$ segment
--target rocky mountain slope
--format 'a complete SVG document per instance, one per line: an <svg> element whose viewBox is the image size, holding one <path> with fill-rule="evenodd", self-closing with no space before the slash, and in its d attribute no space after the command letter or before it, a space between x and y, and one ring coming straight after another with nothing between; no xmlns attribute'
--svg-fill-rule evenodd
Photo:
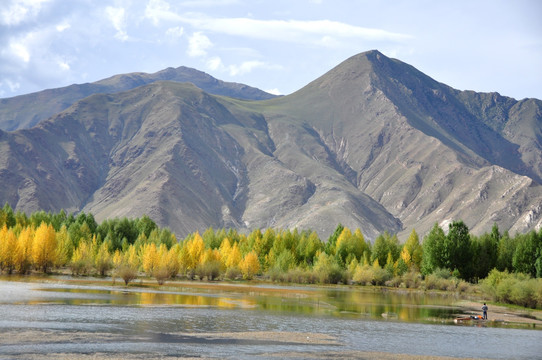
<svg viewBox="0 0 542 360"><path fill-rule="evenodd" d="M41 121L66 109L77 101L93 94L103 93L110 94L128 90L158 81L190 82L207 92L211 94L229 96L242 99L257 100L269 99L275 96L258 89L242 84L221 81L203 72L182 66L176 69L170 68L151 74L145 73L132 73L117 75L93 83L75 84L65 87L46 90L16 97L0 99L0 130L12 131L32 127Z"/></svg>
<svg viewBox="0 0 542 360"><path fill-rule="evenodd" d="M376 50L354 56L298 91L288 96L258 101L212 95L191 84L159 81L114 94L96 94L81 100L31 129L0 133L0 200L22 211L49 210L90 211L100 220L111 217L149 215L162 226L168 226L180 236L209 227L235 227L241 230L265 227L314 229L325 239L340 222L352 228L360 227L369 240L385 230L403 235L414 228L423 235L435 222L443 224L462 218L475 233L486 231L496 222L502 230L523 231L540 227L542 205L540 126L542 118L542 101L534 99L518 101L498 95L455 90L428 77L407 64L386 57Z"/></svg>

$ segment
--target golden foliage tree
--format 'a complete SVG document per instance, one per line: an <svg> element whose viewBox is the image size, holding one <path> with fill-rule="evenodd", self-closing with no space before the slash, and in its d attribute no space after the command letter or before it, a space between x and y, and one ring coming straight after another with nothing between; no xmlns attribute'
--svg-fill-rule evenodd
<svg viewBox="0 0 542 360"><path fill-rule="evenodd" d="M199 232L196 232L193 238L187 242L188 258L188 269L195 269L200 262L202 256L205 250L204 242Z"/></svg>
<svg viewBox="0 0 542 360"><path fill-rule="evenodd" d="M19 274L23 274L27 273L30 269L32 265L32 251L34 234L34 230L31 226L27 226L21 230L17 239L16 262L16 270Z"/></svg>
<svg viewBox="0 0 542 360"><path fill-rule="evenodd" d="M70 263L70 267L73 275L85 275L89 274L92 268L93 263L93 259L91 250L91 246L88 241L80 241L79 245L73 253L72 258Z"/></svg>
<svg viewBox="0 0 542 360"><path fill-rule="evenodd" d="M45 274L55 263L57 254L56 250L57 246L56 237L56 233L52 225L48 225L44 222L42 222L35 231L34 236L32 252L33 261L36 267L42 269Z"/></svg>
<svg viewBox="0 0 542 360"><path fill-rule="evenodd" d="M113 262L115 267L115 275L117 275L123 279L126 286L133 280L137 278L140 263L136 248L133 244L128 246L125 252L121 253L121 252L117 250L113 258Z"/></svg>
<svg viewBox="0 0 542 360"><path fill-rule="evenodd" d="M159 255L155 243L147 243L142 246L140 250L142 267L144 272L149 276L153 276L153 272L159 263Z"/></svg>
<svg viewBox="0 0 542 360"><path fill-rule="evenodd" d="M180 254L181 248L179 244L174 244L168 251L166 255L166 266L169 278L173 278L176 277L180 270Z"/></svg>
<svg viewBox="0 0 542 360"><path fill-rule="evenodd" d="M226 266L228 269L238 267L242 259L242 256L239 247L237 243L234 243L228 255L226 262Z"/></svg>
<svg viewBox="0 0 542 360"><path fill-rule="evenodd" d="M74 248L69 235L67 227L64 224L56 234L57 241L56 262L57 260L56 266L62 267L66 265L71 259L73 255Z"/></svg>
<svg viewBox="0 0 542 360"><path fill-rule="evenodd" d="M253 250L244 257L240 264L240 268L244 279L251 279L258 273L260 269L260 265L257 254Z"/></svg>
<svg viewBox="0 0 542 360"><path fill-rule="evenodd" d="M94 265L96 269L101 276L105 276L108 271L112 269L113 265L113 262L111 254L109 251L109 243L105 241L99 246L97 253L94 258Z"/></svg>
<svg viewBox="0 0 542 360"><path fill-rule="evenodd" d="M0 232L0 268L2 271L6 271L10 274L12 273L16 266L17 237L11 228L8 229L5 223Z"/></svg>

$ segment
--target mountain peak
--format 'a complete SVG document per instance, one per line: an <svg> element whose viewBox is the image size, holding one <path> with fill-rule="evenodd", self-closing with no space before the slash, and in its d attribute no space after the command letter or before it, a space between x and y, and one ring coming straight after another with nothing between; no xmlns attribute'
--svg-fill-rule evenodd
<svg viewBox="0 0 542 360"><path fill-rule="evenodd" d="M94 84L75 85L67 88L19 99L18 109L33 119L43 115L40 108L50 104L74 105L29 130L0 133L0 203L8 202L18 210L90 211L99 219L147 214L161 225L170 227L180 236L212 226L243 230L258 228L289 228L312 229L327 237L339 222L350 228L360 228L369 240L386 230L392 233L415 230L422 235L435 224L462 218L475 234L490 229L496 221L502 230L523 231L542 227L542 185L541 110L541 100L518 101L493 94L464 93L436 81L407 64L374 50L352 56L296 93L267 101L239 101L213 95L226 91L254 97L259 91L241 84L223 82L203 72L185 67L168 68L153 74L140 73L122 74ZM148 85L113 94L107 91L144 83ZM15 117L18 113L3 100L0 109ZM102 95L87 96L100 88Z"/></svg>

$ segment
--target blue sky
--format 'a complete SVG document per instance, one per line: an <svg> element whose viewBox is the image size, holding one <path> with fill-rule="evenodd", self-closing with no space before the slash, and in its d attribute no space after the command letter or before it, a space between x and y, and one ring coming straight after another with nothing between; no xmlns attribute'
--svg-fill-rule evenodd
<svg viewBox="0 0 542 360"><path fill-rule="evenodd" d="M404 1L354 0L185 0L2 0L0 6L0 98L78 83L91 82L117 74L137 71L155 72L168 67L189 66L208 73L219 79L243 83L276 93L287 94L297 90L349 57L364 51L375 49L412 65L437 80L458 89L485 92L497 91L501 94L519 99L530 97L542 98L542 2L535 0Z"/></svg>

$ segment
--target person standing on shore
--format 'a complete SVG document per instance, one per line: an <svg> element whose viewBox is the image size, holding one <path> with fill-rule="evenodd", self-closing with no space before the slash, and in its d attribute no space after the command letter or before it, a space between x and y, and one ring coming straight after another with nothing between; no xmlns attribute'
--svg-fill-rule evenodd
<svg viewBox="0 0 542 360"><path fill-rule="evenodd" d="M487 315L488 307L485 302L482 307L483 313L483 319L486 320L487 320Z"/></svg>

